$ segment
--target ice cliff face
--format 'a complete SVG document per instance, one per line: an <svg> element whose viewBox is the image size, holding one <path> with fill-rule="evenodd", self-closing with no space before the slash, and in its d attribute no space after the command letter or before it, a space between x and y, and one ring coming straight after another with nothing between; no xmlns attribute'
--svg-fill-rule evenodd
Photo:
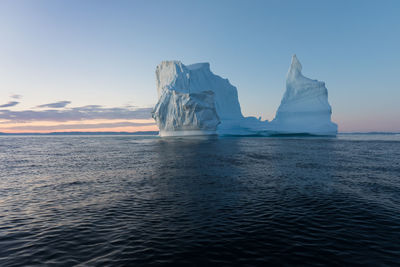
<svg viewBox="0 0 400 267"><path fill-rule="evenodd" d="M160 136L167 136L207 134L248 134L247 130L249 125L260 122L254 118L249 119L243 117L240 106L236 87L230 84L228 80L216 75L211 72L209 63L199 63L187 66L178 61L164 61L157 66L156 72L157 90L159 99L153 111L153 116L160 130Z"/></svg>
<svg viewBox="0 0 400 267"><path fill-rule="evenodd" d="M303 133L329 135L335 135L337 132L337 125L331 121L331 107L328 101L328 92L324 82L310 79L303 76L301 72L302 67L295 54L292 58L292 62L286 77L286 91L279 107L276 113L275 119L269 124L269 130L279 133Z"/></svg>
<svg viewBox="0 0 400 267"><path fill-rule="evenodd" d="M194 135L215 134L216 128L220 121L215 109L214 98L214 93L211 91L205 91L197 93L185 93L172 90L163 90L159 101L155 107L152 114L160 130L160 134L163 136L190 135Z"/></svg>
<svg viewBox="0 0 400 267"><path fill-rule="evenodd" d="M159 98L164 90L172 90L184 93L198 93L206 91L210 91L214 92L215 105L217 113L221 120L228 119L234 119L243 117L241 111L236 88L230 84L228 80L216 75L211 72L209 63L199 63L186 66L178 61L164 61L156 68L157 90Z"/></svg>
<svg viewBox="0 0 400 267"><path fill-rule="evenodd" d="M221 120L230 119L242 118L237 92L236 88L230 84L228 80L213 74L210 70L209 63L200 63L186 66L178 61L164 61L158 65L156 71L157 89L159 100L153 111L153 117L156 121L162 136L169 135L211 134L216 133L217 127Z"/></svg>

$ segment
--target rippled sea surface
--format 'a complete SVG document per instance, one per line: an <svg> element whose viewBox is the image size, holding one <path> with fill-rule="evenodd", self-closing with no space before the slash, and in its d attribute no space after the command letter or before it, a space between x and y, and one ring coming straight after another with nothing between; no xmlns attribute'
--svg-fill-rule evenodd
<svg viewBox="0 0 400 267"><path fill-rule="evenodd" d="M41 265L120 265L179 264L196 265L269 264L400 265L400 135L340 135L336 138L304 138L299 137L275 138L194 138L164 139L140 136L10 136L0 137L0 266Z"/></svg>

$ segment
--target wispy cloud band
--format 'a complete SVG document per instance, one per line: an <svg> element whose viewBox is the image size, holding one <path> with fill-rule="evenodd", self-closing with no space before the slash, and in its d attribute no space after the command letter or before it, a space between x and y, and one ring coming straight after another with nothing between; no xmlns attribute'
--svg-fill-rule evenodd
<svg viewBox="0 0 400 267"><path fill-rule="evenodd" d="M63 108L67 106L67 105L71 103L71 101L60 101L58 102L45 104L37 106L39 108Z"/></svg>
<svg viewBox="0 0 400 267"><path fill-rule="evenodd" d="M50 109L38 111L39 110L30 110L14 111L6 109L0 110L0 120L7 121L7 123L12 122L17 122L19 123L37 121L50 121L61 122L85 120L104 119L111 119L109 120L118 119L147 119L151 118L151 112L152 108L140 108L122 107L108 108L97 105L90 105L88 106L69 108L60 110L56 109Z"/></svg>
<svg viewBox="0 0 400 267"><path fill-rule="evenodd" d="M70 130L72 129L77 130L100 129L108 128L110 129L114 128L127 127L136 127L151 126L156 124L153 122L146 122L142 123L138 122L118 122L114 123L98 123L94 124L90 123L90 124L86 123L78 124L70 124L48 125L28 125L24 126L24 125L19 126L7 127L7 131L28 131L26 132L33 131L33 132L40 131L51 131Z"/></svg>
<svg viewBox="0 0 400 267"><path fill-rule="evenodd" d="M20 103L17 101L11 101L5 104L1 105L0 104L0 108L2 108L11 107L16 105Z"/></svg>

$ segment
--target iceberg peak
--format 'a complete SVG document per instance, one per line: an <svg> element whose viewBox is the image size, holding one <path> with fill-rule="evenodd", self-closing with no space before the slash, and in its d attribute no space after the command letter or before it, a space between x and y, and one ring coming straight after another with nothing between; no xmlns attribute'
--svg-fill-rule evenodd
<svg viewBox="0 0 400 267"><path fill-rule="evenodd" d="M292 61L286 79L286 90L276 114L275 118L271 124L271 129L281 133L305 133L316 134L335 135L337 132L337 125L331 121L331 107L328 101L328 92L324 82L310 79L301 74L302 66L297 57L293 54Z"/></svg>
<svg viewBox="0 0 400 267"><path fill-rule="evenodd" d="M293 80L302 75L301 70L302 72L302 66L295 53L292 57L291 65L290 66L289 70L287 74L287 80Z"/></svg>

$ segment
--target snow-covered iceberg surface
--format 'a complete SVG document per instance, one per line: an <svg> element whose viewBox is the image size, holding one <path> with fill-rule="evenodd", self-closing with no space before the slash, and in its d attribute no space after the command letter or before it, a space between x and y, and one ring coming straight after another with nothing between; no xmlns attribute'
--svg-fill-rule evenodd
<svg viewBox="0 0 400 267"><path fill-rule="evenodd" d="M267 122L262 122L253 117L246 118L242 115L236 87L230 84L228 80L216 75L211 72L209 63L199 63L187 66L178 61L164 61L157 66L156 73L158 100L152 114L159 128L161 136L199 135L200 134L219 134L244 135L257 133L265 128Z"/></svg>
<svg viewBox="0 0 400 267"><path fill-rule="evenodd" d="M286 91L274 119L268 126L269 130L275 133L303 133L319 135L337 135L337 125L331 121L331 107L328 101L328 92L324 82L307 78L302 75L302 66L296 56L297 55L293 55L291 65L287 74L286 81Z"/></svg>

